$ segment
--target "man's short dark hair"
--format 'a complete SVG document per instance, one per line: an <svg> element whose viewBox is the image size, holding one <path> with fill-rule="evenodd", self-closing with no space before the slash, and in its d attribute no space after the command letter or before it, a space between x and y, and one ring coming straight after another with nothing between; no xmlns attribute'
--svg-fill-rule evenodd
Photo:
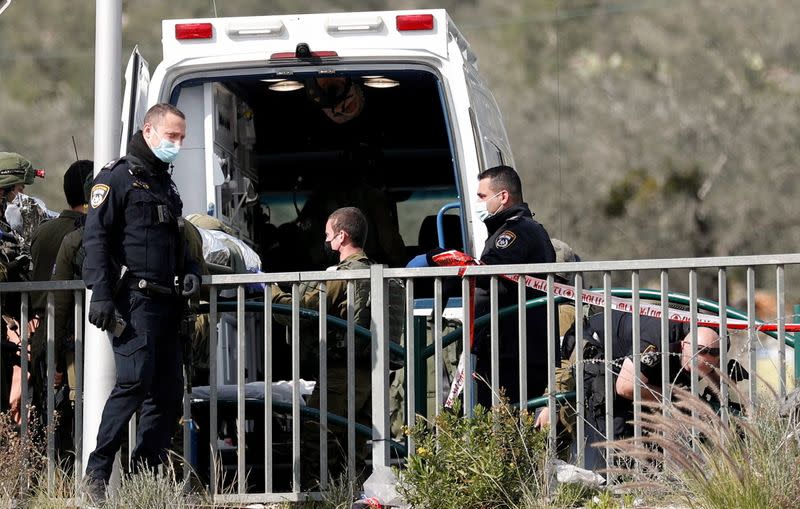
<svg viewBox="0 0 800 509"><path fill-rule="evenodd" d="M174 106L167 103L158 103L150 108L146 113L144 119L144 124L149 123L152 125L159 125L168 113L171 113L183 119L186 119L184 113Z"/></svg>
<svg viewBox="0 0 800 509"><path fill-rule="evenodd" d="M93 174L93 161L89 160L78 160L71 164L65 173L63 179L63 189L66 200L70 207L74 207L89 203L85 200L84 191L84 183L88 175Z"/></svg>
<svg viewBox="0 0 800 509"><path fill-rule="evenodd" d="M512 167L505 165L500 165L485 170L479 173L478 180L491 179L491 188L497 191L506 190L514 202L521 202L523 199L521 182L517 173Z"/></svg>
<svg viewBox="0 0 800 509"><path fill-rule="evenodd" d="M361 248L365 245L367 234L367 222L363 213L357 207L344 207L336 210L329 216L334 233L340 231L344 231L348 234L354 246Z"/></svg>

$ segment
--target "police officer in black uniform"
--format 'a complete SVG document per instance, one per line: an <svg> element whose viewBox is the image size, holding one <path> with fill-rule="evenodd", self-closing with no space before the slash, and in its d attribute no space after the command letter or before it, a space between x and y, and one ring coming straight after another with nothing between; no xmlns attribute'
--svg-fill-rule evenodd
<svg viewBox="0 0 800 509"><path fill-rule="evenodd" d="M613 410L614 414L613 431L615 440L633 435L633 392L635 383L641 384L641 396L643 401L658 401L661 393L661 368L664 362L668 364L670 385L690 388L691 380L690 375L692 351L689 323L669 321L667 332L668 351L664 354L661 347L661 319L640 315L640 379L636 382L633 361L633 316L629 313L613 310L611 320L612 366L614 394ZM605 376L607 372L604 360L605 331L603 312L590 316L584 325L584 340L581 345L584 350L584 379L588 443L602 441L606 432L605 416ZM714 383L719 384L719 377L715 369L719 367L719 335L715 330L707 327L698 327L697 365L699 378L708 378ZM605 463L598 449L586 447L586 463L588 467L600 467ZM574 344L574 327L565 333L562 355L571 355Z"/></svg>
<svg viewBox="0 0 800 509"><path fill-rule="evenodd" d="M188 255L183 234L182 203L175 185L171 178L170 166L177 155L186 133L185 117L181 111L169 104L157 104L146 113L142 130L134 134L128 146L128 154L103 168L94 181L84 235L85 257L82 276L92 292L88 321L101 329L112 332L116 371L116 383L106 403L98 433L96 446L87 463L88 493L95 500L104 498L104 488L111 474L114 457L119 449L130 417L140 409L137 445L133 452L133 469L154 467L164 461L177 421L182 389L181 350L178 329L181 306L178 284L184 297L194 295L200 288L199 269Z"/></svg>
<svg viewBox="0 0 800 509"><path fill-rule="evenodd" d="M554 263L557 258L550 238L544 227L533 219L533 214L523 199L520 179L515 170L508 166L496 166L480 173L476 207L479 218L485 223L489 236L480 259L483 263L491 265L502 264ZM527 309L527 398L541 396L547 386L547 313L545 305ZM499 334L500 385L512 403L519 401L518 313L510 313L499 320ZM477 356L475 372L491 384L490 324L476 329L473 353ZM490 313L489 278L478 278L476 283L475 302L475 318ZM517 303L517 284L502 278L498 278L498 310ZM478 403L487 408L491 406L492 396L489 384L478 383ZM542 296L542 292L528 289L526 299ZM553 339L557 353L559 339L556 334ZM558 328L557 316L554 316L556 332Z"/></svg>

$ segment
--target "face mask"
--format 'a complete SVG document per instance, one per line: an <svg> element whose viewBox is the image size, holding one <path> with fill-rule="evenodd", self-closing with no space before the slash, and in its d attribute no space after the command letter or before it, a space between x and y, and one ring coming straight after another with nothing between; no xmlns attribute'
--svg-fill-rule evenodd
<svg viewBox="0 0 800 509"><path fill-rule="evenodd" d="M339 251L332 249L332 239L329 241L324 241L324 248L326 260L327 263L335 264L339 262ZM337 237L335 234L333 238Z"/></svg>
<svg viewBox="0 0 800 509"><path fill-rule="evenodd" d="M157 158L163 162L168 163L172 163L176 158L180 150L181 146L171 141L165 139L161 136L161 141L157 147L151 147L152 151ZM154 132L158 133L153 129Z"/></svg>
<svg viewBox="0 0 800 509"><path fill-rule="evenodd" d="M325 241L324 243L324 247L326 259L330 260L331 259L335 257L338 257L338 252L334 250L333 250L331 241Z"/></svg>
<svg viewBox="0 0 800 509"><path fill-rule="evenodd" d="M498 213L502 207L498 208L495 212L491 213L488 211L487 206L488 201L499 195L502 191L482 201L475 202L475 210L478 217L482 222L484 222Z"/></svg>

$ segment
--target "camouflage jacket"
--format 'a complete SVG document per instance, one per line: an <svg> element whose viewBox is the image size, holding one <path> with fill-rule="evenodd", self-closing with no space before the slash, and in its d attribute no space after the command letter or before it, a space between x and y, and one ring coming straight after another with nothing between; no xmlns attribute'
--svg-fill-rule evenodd
<svg viewBox="0 0 800 509"><path fill-rule="evenodd" d="M321 298L325 298L327 314L347 321L347 309L348 305L346 280L326 281L324 295L321 289L321 281L301 283L299 307L318 312ZM354 284L354 324L370 329L370 280L356 280ZM303 319L301 323L301 357L305 360L311 361L318 358L319 328L318 319ZM327 328L328 332L328 349L332 360L337 360L344 352L346 345L346 330L335 326L329 323ZM362 252L350 256L336 265L336 270L349 270L368 269L373 262ZM292 305L291 292L283 292L273 285L272 303ZM291 326L291 316L275 313L274 317L277 322ZM357 356L361 349L357 348Z"/></svg>

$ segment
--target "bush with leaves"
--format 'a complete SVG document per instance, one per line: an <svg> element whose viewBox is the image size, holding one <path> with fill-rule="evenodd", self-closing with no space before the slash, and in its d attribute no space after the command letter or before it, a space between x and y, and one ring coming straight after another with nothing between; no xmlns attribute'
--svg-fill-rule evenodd
<svg viewBox="0 0 800 509"><path fill-rule="evenodd" d="M406 431L416 445L416 453L409 458L406 470L400 473L399 491L413 507L437 509L517 508L540 496L544 485L544 466L546 462L546 433L536 430L533 417L526 412L520 413L504 402L489 411L477 406L474 417L461 417L458 407L452 411L444 411L431 422L420 417L414 427Z"/></svg>

